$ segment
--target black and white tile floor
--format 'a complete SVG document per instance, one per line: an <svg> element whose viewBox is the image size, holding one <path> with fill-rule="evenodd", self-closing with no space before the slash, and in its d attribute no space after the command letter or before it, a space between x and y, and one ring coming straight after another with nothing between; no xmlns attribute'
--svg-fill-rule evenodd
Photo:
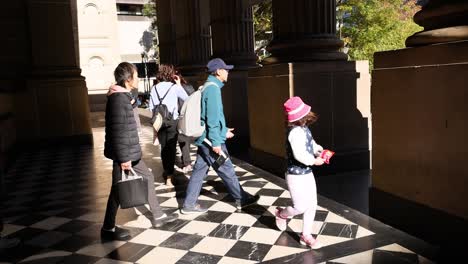
<svg viewBox="0 0 468 264"><path fill-rule="evenodd" d="M3 235L20 238L23 242L21 246L0 254L0 263L98 263L192 263L295 263L432 263L438 250L424 242L385 225L356 211L319 196L319 206L313 228L315 234L324 246L321 250L312 251L298 242L301 225L301 217L290 220L288 229L283 233L275 229L273 213L275 207L290 204L290 197L283 180L241 161L234 159L239 179L245 190L253 194L261 194L259 204L239 212L234 208L219 178L211 170L205 182L199 201L210 210L205 215L181 215L179 220L159 228L150 228L150 223L143 213L133 209L119 210L117 222L131 230L132 238L127 241L101 241L99 232L103 218L111 181L111 162L103 157L103 144L104 130L96 127L94 131L95 146L66 147L56 146L22 154L7 175L6 227ZM182 202L188 177L180 173L175 179L175 187L170 187L158 184L155 189L162 207L168 212L176 212ZM144 126L142 138L145 160L154 173L157 181L161 183L159 149L151 144L153 132Z"/></svg>

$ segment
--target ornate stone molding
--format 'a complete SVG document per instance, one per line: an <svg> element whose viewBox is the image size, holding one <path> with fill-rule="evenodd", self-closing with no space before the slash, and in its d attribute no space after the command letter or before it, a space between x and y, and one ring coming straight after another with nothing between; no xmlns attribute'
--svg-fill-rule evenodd
<svg viewBox="0 0 468 264"><path fill-rule="evenodd" d="M414 21L419 25L425 27L423 31L414 34L406 39L406 46L410 47L457 41L464 40L468 40L468 2L465 0L432 0L419 11L414 17Z"/></svg>
<svg viewBox="0 0 468 264"><path fill-rule="evenodd" d="M288 1L280 0L273 0L273 40L266 49L274 55L263 62L267 63L324 60L347 60L347 55L339 51L343 43L336 34L336 4L335 0L313 0L315 1L303 0Z"/></svg>
<svg viewBox="0 0 468 264"><path fill-rule="evenodd" d="M184 72L190 75L204 70L205 66L211 55L211 41L209 4L209 0L178 0L176 3L177 21L176 26L176 43L179 66Z"/></svg>
<svg viewBox="0 0 468 264"><path fill-rule="evenodd" d="M213 57L221 57L229 64L234 64L236 69L245 69L259 67L256 63L257 57L254 51L254 41L253 18L252 9L250 0L211 0L210 4L211 12L211 25L212 35Z"/></svg>

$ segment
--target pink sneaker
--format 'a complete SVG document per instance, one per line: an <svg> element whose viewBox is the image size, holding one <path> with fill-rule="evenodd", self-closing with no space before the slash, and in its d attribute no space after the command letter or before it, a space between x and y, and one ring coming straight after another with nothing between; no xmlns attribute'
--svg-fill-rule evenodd
<svg viewBox="0 0 468 264"><path fill-rule="evenodd" d="M276 224L277 228L281 231L285 231L287 227L287 217L285 217L280 214L282 209L279 207L277 207L275 212Z"/></svg>
<svg viewBox="0 0 468 264"><path fill-rule="evenodd" d="M300 239L300 243L303 245L308 246L313 249L318 249L322 247L322 245L315 239L314 239L312 235L308 235L306 236L302 234L301 233Z"/></svg>

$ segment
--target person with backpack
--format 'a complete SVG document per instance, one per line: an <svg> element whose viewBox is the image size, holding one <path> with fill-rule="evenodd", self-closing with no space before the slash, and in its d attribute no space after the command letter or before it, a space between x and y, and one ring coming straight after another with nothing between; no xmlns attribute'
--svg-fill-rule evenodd
<svg viewBox="0 0 468 264"><path fill-rule="evenodd" d="M229 193L235 200L235 207L239 210L255 203L259 200L259 195L254 196L244 191L240 184L231 161L228 157L228 151L225 144L226 139L230 139L234 136L233 129L227 127L223 111L223 107L221 93L221 89L228 78L228 71L233 68L233 65L226 65L224 61L218 57L208 62L207 67L210 74L201 90L201 97L200 104L201 112L199 122L205 125L205 130L195 142L198 147L197 156L189 183L187 187L185 200L180 212L184 214L204 213L208 210L200 206L197 202L203 183L208 171L209 167L212 166L216 172L222 179L226 188ZM195 92L190 98L197 94Z"/></svg>
<svg viewBox="0 0 468 264"><path fill-rule="evenodd" d="M151 88L149 108L153 113L153 109L163 109L163 117L162 125L157 132L157 136L161 149L161 157L164 171L163 176L166 185L172 184L172 176L174 173L174 169L176 154L177 139L178 135L177 129L178 109L178 98L184 101L189 97L181 85L181 79L176 75L174 67L170 65L161 64L156 77L159 83Z"/></svg>
<svg viewBox="0 0 468 264"><path fill-rule="evenodd" d="M180 133L178 135L178 142L181 153L181 167L184 173L186 173L192 170L190 152L190 144L193 143L193 139L190 137ZM185 80L181 74L180 71L176 70L176 75L180 78L182 87L183 87L186 92L189 96L195 92L195 91L192 85ZM183 105L185 101L180 99L178 100L179 106L179 115L180 113Z"/></svg>

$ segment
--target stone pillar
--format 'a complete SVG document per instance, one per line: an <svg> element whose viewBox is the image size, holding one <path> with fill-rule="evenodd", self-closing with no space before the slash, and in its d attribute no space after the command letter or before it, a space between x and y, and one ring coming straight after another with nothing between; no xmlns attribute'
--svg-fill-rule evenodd
<svg viewBox="0 0 468 264"><path fill-rule="evenodd" d="M335 0L297 0L291 1L273 0L273 39L267 48L273 55L264 60L262 68L250 70L248 96L251 152L253 163L281 175L285 172L285 122L282 104L291 96L300 96L304 101L312 106L312 110L319 115L319 121L311 127L315 139L326 148L333 149L336 153L331 164L315 169L316 174L328 174L356 170L369 170L369 137L370 103L369 92L368 72L362 62L358 63L347 61L347 55L339 51L343 43L336 35ZM360 106L368 109L359 109Z"/></svg>
<svg viewBox="0 0 468 264"><path fill-rule="evenodd" d="M176 20L179 16L175 13L175 0L153 0L156 2L158 35L159 44L159 48L160 64L171 64L178 65L178 58L176 48Z"/></svg>
<svg viewBox="0 0 468 264"><path fill-rule="evenodd" d="M249 130L247 98L248 78L248 69L257 68L257 57L254 51L254 39L252 10L250 0L210 0L211 14L211 22L213 57L220 57L228 64L232 64L236 67L229 73L229 80L223 90L223 96L224 110L228 126L235 128L236 137L232 140L228 140L230 151L237 154L243 150L246 152L249 145Z"/></svg>
<svg viewBox="0 0 468 264"><path fill-rule="evenodd" d="M424 30L413 35L406 40L406 46L411 47L433 44L450 42L468 39L468 2L464 0L432 0L419 11L414 17L414 21L421 26L424 27Z"/></svg>
<svg viewBox="0 0 468 264"><path fill-rule="evenodd" d="M2 49L0 49L0 146L0 170L6 170L5 165L14 160L14 155L11 155L15 148L17 140L17 117L15 113L15 98L18 91L25 89L24 71L27 71L29 67L28 63L30 59L30 49L27 20L26 5L24 1L9 1L3 3L3 8L8 11L1 14L0 24L4 35L9 37L3 39L2 44ZM3 171L0 171L0 176Z"/></svg>
<svg viewBox="0 0 468 264"><path fill-rule="evenodd" d="M185 75L195 75L205 71L206 64L210 58L211 52L210 16L209 7L209 0L177 0L175 18L177 19L176 28L176 42L178 61L178 65Z"/></svg>
<svg viewBox="0 0 468 264"><path fill-rule="evenodd" d="M424 31L415 34L407 39L407 45L412 48L374 53L374 70L372 74L372 110L373 120L372 183L370 200L370 212L372 216L400 229L410 232L429 242L445 246L457 254L464 251L464 239L468 234L468 204L462 201L466 200L466 187L468 176L467 160L468 154L468 110L466 106L468 92L466 74L468 70L468 3L464 0L435 0L428 3L414 18L417 23L424 27ZM409 215L405 219L397 217L402 208L408 208ZM457 238L447 237L449 233L457 234ZM425 230L434 230L430 234ZM421 226L423 220L426 224Z"/></svg>
<svg viewBox="0 0 468 264"><path fill-rule="evenodd" d="M232 64L236 66L235 70L257 67L256 61L257 57L254 51L254 42L253 21L252 10L250 0L211 0L210 4L211 12L211 25L212 35L213 57L220 57L228 64Z"/></svg>
<svg viewBox="0 0 468 264"><path fill-rule="evenodd" d="M26 75L26 88L18 93L16 97L16 107L18 134L19 141L30 141L42 139L48 139L67 138L73 136L81 137L88 142L92 140L86 84L79 68L79 51L78 40L76 0L56 0L52 1L28 0L27 7L31 58L30 67L30 73Z"/></svg>
<svg viewBox="0 0 468 264"><path fill-rule="evenodd" d="M338 50L343 46L343 42L336 36L336 4L335 0L297 0L291 1L277 0L273 0L273 39L267 48L268 51L272 53L271 57L266 59L265 63L300 61L331 60L346 60L348 56Z"/></svg>

